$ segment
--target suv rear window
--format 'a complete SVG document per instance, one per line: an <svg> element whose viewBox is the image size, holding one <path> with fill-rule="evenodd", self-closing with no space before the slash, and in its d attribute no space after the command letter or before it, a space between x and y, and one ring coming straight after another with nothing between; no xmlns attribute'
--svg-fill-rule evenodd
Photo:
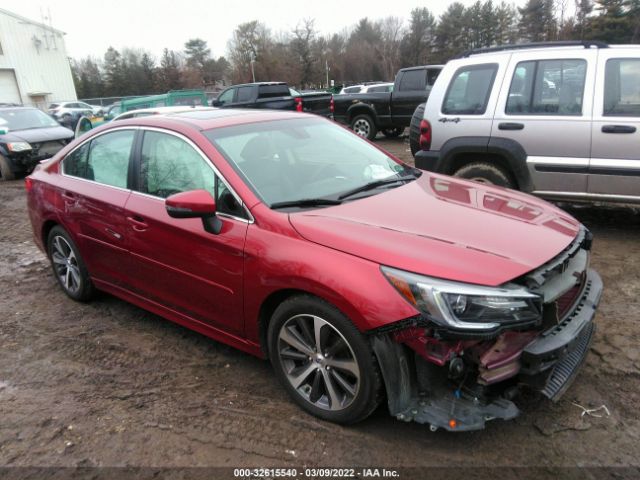
<svg viewBox="0 0 640 480"><path fill-rule="evenodd" d="M606 64L604 94L604 103L603 114L606 116L635 116L640 117L640 72L640 58L630 58L628 59L609 59Z"/></svg>
<svg viewBox="0 0 640 480"><path fill-rule="evenodd" d="M526 61L518 63L512 79L505 111L508 114L559 115L581 115L586 71L586 61L579 59L560 59L556 60Z"/></svg>
<svg viewBox="0 0 640 480"><path fill-rule="evenodd" d="M498 64L483 64L462 67L457 70L450 83L445 96L442 107L442 114L449 114L481 115L485 113L488 101L498 68Z"/></svg>

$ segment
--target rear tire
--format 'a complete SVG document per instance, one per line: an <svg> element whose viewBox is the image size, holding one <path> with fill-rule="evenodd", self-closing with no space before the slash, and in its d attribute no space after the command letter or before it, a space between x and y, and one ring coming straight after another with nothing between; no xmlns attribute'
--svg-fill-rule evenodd
<svg viewBox="0 0 640 480"><path fill-rule="evenodd" d="M306 411L322 419L338 423L355 423L368 417L380 403L382 384L378 366L369 343L345 315L329 303L310 295L299 295L286 299L274 312L268 328L268 338L269 356L277 377L293 400Z"/></svg>
<svg viewBox="0 0 640 480"><path fill-rule="evenodd" d="M10 163L4 156L0 155L0 181L7 181L14 180L16 176L12 169Z"/></svg>
<svg viewBox="0 0 640 480"><path fill-rule="evenodd" d="M418 105L414 112L410 123L409 136L409 142L412 155L415 157L416 153L421 149L419 144L420 130L420 123L424 116L424 112L426 104L425 103Z"/></svg>
<svg viewBox="0 0 640 480"><path fill-rule="evenodd" d="M454 174L454 176L478 182L479 183L494 185L512 189L517 187L509 173L497 165L483 162L475 162L466 165L457 170Z"/></svg>
<svg viewBox="0 0 640 480"><path fill-rule="evenodd" d="M85 265L77 247L67 232L61 226L54 226L49 233L47 241L47 252L50 259L55 278L62 289L71 299L78 301L85 302L91 299L95 293L95 289Z"/></svg>
<svg viewBox="0 0 640 480"><path fill-rule="evenodd" d="M372 141L376 137L377 133L377 129L373 120L370 115L366 114L361 114L354 117L351 122L350 127L357 135Z"/></svg>

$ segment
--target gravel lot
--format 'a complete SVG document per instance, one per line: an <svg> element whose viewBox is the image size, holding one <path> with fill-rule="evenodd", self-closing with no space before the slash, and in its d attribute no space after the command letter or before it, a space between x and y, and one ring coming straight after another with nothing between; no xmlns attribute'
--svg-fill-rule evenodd
<svg viewBox="0 0 640 480"><path fill-rule="evenodd" d="M278 385L267 363L234 350L105 294L91 304L73 303L56 285L46 259L32 243L22 180L0 184L0 281L0 466L229 466L419 466L639 466L640 406L640 210L622 207L566 207L595 233L592 263L604 279L605 291L597 319L598 329L593 349L581 374L560 402L526 405L522 415L513 422L492 422L485 431L464 434L432 433L424 426L397 422L382 407L369 420L355 426L343 427L316 420L295 407ZM411 159L406 138L378 142L407 161ZM589 408L606 405L612 415L599 418L583 415L574 402Z"/></svg>

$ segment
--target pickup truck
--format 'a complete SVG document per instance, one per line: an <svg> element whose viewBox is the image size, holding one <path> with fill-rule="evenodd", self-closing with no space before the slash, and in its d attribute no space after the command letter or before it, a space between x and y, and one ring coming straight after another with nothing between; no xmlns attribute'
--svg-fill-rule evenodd
<svg viewBox="0 0 640 480"><path fill-rule="evenodd" d="M372 141L380 130L386 137L395 137L400 135L410 124L412 116L417 106L425 102L434 83L443 66L439 65L428 65L400 69L396 76L392 92L382 92L334 95L334 120L347 125L357 134Z"/></svg>
<svg viewBox="0 0 640 480"><path fill-rule="evenodd" d="M322 92L300 93L292 89L284 82L260 82L246 84L234 85L221 92L219 96L210 104L214 107L223 108L248 108L290 110L312 113L328 117L332 116L333 105L331 93Z"/></svg>

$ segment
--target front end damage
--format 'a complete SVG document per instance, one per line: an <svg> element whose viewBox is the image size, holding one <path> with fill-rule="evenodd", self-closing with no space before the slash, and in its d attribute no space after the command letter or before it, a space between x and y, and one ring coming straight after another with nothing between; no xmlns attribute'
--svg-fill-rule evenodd
<svg viewBox="0 0 640 480"><path fill-rule="evenodd" d="M602 281L596 272L588 268L591 234L582 228L575 240L562 252L549 262L514 282L542 298L542 306L538 320L503 325L490 331L451 328L424 314L389 325L372 332L370 340L380 366L386 389L390 414L401 420L428 424L433 431L442 428L451 431L466 431L482 429L487 421L497 419L510 420L520 413L513 400L522 389L530 389L556 402L566 390L584 361L595 332L594 316L602 291Z"/></svg>

